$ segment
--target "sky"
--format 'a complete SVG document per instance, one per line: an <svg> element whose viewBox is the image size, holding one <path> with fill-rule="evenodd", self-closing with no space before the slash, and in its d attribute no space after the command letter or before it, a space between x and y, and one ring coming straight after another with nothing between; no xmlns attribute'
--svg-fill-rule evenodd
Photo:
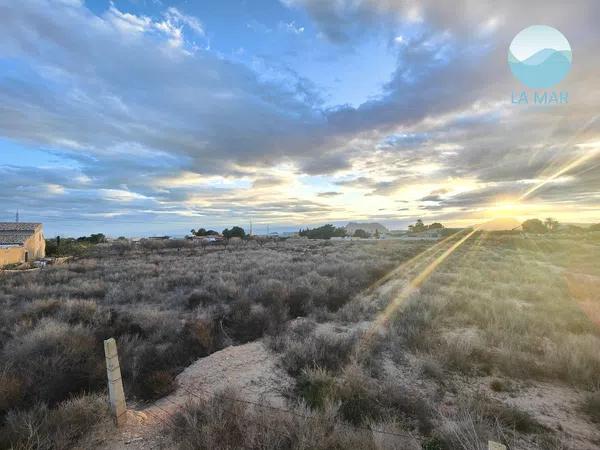
<svg viewBox="0 0 600 450"><path fill-rule="evenodd" d="M391 228L404 228L418 218L454 226L469 225L496 217L556 217L560 222L600 223L600 140L599 97L600 2L523 1L309 0L0 0L0 220L14 220L17 208L22 221L43 221L47 235L82 235L100 231L111 236L183 235L198 227L221 229L237 224L261 232L352 221L377 221ZM563 32L573 49L573 66L564 81L546 91L568 92L568 105L512 104L512 95L533 92L513 77L507 64L508 47L517 32L536 23L551 26Z"/></svg>

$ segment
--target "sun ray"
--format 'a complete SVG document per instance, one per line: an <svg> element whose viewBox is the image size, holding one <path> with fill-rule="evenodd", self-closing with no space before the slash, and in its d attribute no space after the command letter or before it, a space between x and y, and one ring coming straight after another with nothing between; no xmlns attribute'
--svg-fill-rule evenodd
<svg viewBox="0 0 600 450"><path fill-rule="evenodd" d="M412 266L416 266L425 258L437 252L449 241L455 238L460 231L453 233L445 238L414 256L393 269L385 275L377 280L368 287L364 292L368 293L373 291L391 279L400 274Z"/></svg>
<svg viewBox="0 0 600 450"><path fill-rule="evenodd" d="M394 313L404 302L415 289L419 288L438 267L455 251L479 230L476 228L470 231L464 236L454 243L441 254L434 259L417 275L408 282L398 295L396 295L383 311L378 315L371 326L366 332L358 346L359 354L363 352L370 343L373 337L381 328L386 326Z"/></svg>
<svg viewBox="0 0 600 450"><path fill-rule="evenodd" d="M597 155L600 151L600 147L597 147L590 151L570 162L557 171L534 186L532 187L519 197L519 201L522 201L541 188L548 183L554 180L562 175L578 166Z"/></svg>

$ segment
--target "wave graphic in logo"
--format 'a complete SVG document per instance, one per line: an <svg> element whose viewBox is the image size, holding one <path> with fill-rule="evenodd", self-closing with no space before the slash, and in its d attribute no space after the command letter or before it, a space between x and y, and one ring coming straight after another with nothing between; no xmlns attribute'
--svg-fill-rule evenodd
<svg viewBox="0 0 600 450"><path fill-rule="evenodd" d="M532 88L547 88L560 82L570 70L572 62L572 52L569 42L562 33L554 28L543 25L536 25L526 28L517 34L511 43L508 53L508 62L513 75L523 83Z"/></svg>

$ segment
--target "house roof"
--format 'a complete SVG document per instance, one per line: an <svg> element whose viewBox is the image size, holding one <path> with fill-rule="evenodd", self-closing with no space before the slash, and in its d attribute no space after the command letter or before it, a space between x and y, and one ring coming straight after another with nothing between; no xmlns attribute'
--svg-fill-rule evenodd
<svg viewBox="0 0 600 450"><path fill-rule="evenodd" d="M8 231L20 233L21 232L34 232L37 228L43 225L40 223L34 223L12 222L0 222L0 232Z"/></svg>
<svg viewBox="0 0 600 450"><path fill-rule="evenodd" d="M9 245L13 244L20 245L24 244L25 242L42 224L38 223L32 223L0 222L0 245Z"/></svg>

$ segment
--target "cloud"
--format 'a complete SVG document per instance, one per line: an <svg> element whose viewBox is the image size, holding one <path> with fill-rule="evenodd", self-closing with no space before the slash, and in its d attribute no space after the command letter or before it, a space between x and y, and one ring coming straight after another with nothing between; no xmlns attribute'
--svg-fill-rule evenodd
<svg viewBox="0 0 600 450"><path fill-rule="evenodd" d="M339 59L366 34L385 35L398 65L380 94L357 106L323 107L324 92L265 53L250 55L250 65L208 48L207 31L201 19L169 6L153 16L131 14L113 4L99 17L76 0L0 0L0 90L0 135L11 142L56 153L71 163L59 171L21 167L16 163L1 167L0 195L8 211L20 201L29 208L53 215L61 211L84 214L129 214L134 217L202 215L224 220L252 215L274 221L315 219L373 212L368 196L407 201L407 215L421 206L444 217L455 210L479 207L501 193L516 194L582 153L579 143L600 138L600 124L594 119L600 95L596 87L598 35L594 21L600 11L597 2L580 2L577 8L542 3L467 1L446 5L439 2L350 0L346 1L284 0L285 5L306 11L303 27L283 16L278 29L304 36L290 44L290 52L303 57L307 45L346 46ZM511 38L533 18L560 28L570 39L575 53L573 70L559 89L569 89L571 104L555 108L520 107L509 104L510 92L521 87L506 68L506 49ZM557 203L598 204L597 158L535 194L537 200ZM303 193L299 177L314 178L317 185ZM274 31L249 18L248 26L267 34ZM310 36L315 26L325 39ZM365 77L369 76L369 67L361 67Z"/></svg>
<svg viewBox="0 0 600 450"><path fill-rule="evenodd" d="M320 197L328 198L335 197L340 195L344 195L340 192L332 191L328 191L326 192L320 192L317 194L319 198Z"/></svg>
<svg viewBox="0 0 600 450"><path fill-rule="evenodd" d="M292 22L279 22L279 28L288 33L298 35L303 33L305 29L304 27L296 25L294 21L290 21Z"/></svg>
<svg viewBox="0 0 600 450"><path fill-rule="evenodd" d="M169 7L165 14L167 21L173 23L177 25L182 24L187 26L198 35L205 35L204 29L200 21L195 17L184 14L175 7Z"/></svg>
<svg viewBox="0 0 600 450"><path fill-rule="evenodd" d="M0 87L1 108L0 131L6 137L57 147L66 142L73 142L87 154L100 158L104 148L117 146L129 141L139 147L189 159L195 171L223 173L236 164L271 164L283 155L315 147L325 138L321 130L324 118L318 110L294 98L300 87L296 85L279 85L263 81L245 66L226 61L209 52L199 51L190 55L173 44L173 39L184 39L167 27L164 39L142 31L151 28L163 29L164 22L151 22L148 18L122 13L113 5L103 17L94 16L85 8L45 2L48 7L41 7L37 1L25 0L16 8L4 9L0 21L4 34L10 38L2 45L2 53L19 59L40 77L36 80L8 79ZM115 25L135 35L135 39L124 40L112 30ZM284 140L290 143L283 148L280 144Z"/></svg>
<svg viewBox="0 0 600 450"><path fill-rule="evenodd" d="M263 177L257 179L253 181L252 186L254 188L267 188L276 186L280 186L287 183L288 181L287 179L280 177Z"/></svg>

